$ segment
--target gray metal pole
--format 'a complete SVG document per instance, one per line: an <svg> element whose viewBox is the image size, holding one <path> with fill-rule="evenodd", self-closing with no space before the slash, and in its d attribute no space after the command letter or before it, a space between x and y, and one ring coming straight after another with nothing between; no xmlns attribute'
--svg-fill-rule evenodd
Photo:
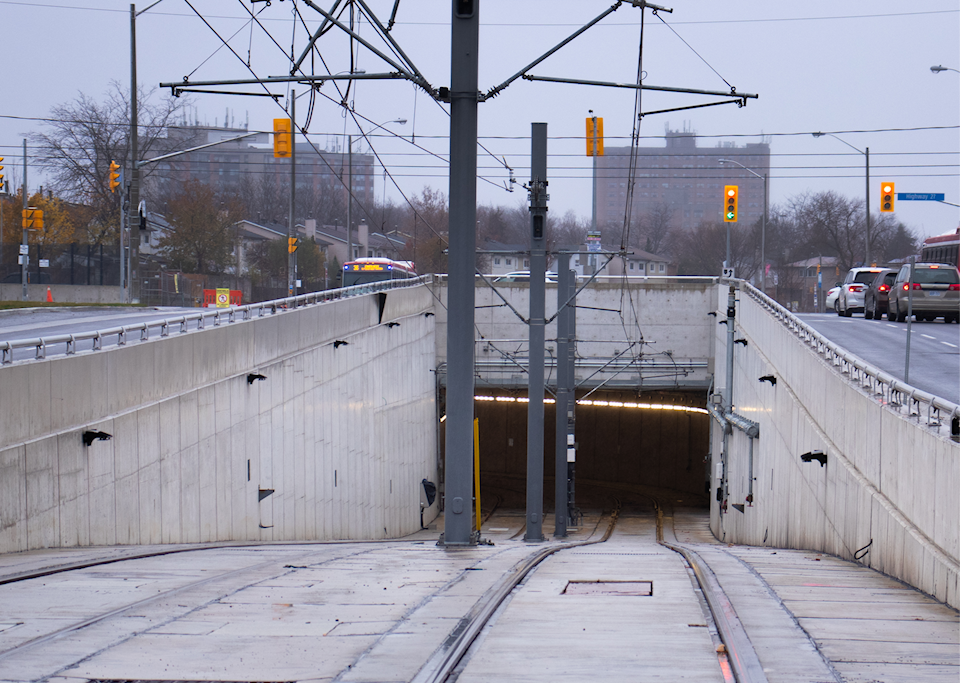
<svg viewBox="0 0 960 683"><path fill-rule="evenodd" d="M598 140L597 121L597 116L592 116L593 128L593 166L592 195L592 221L591 223L592 231L596 232L597 228L597 185L598 181L597 176L597 144Z"/></svg>
<svg viewBox="0 0 960 683"><path fill-rule="evenodd" d="M447 364L447 414L445 440L444 534L441 541L444 545L467 546L477 540L472 531L472 513L475 320L477 137L479 18L479 0L454 0L452 4L451 45L449 214Z"/></svg>
<svg viewBox="0 0 960 683"><path fill-rule="evenodd" d="M555 537L567 536L568 521L572 522L570 509L571 503L572 469L575 465L574 421L575 401L574 389L575 361L573 334L576 305L572 300L567 306L563 306L576 292L576 277L569 265L570 255L563 252L558 255L557 376L556 419L555 438L556 442L555 483Z"/></svg>
<svg viewBox="0 0 960 683"><path fill-rule="evenodd" d="M543 519L544 435L544 361L545 329L545 281L546 263L545 226L547 207L547 123L532 123L531 128L531 162L530 199L531 225L530 294L528 340L528 400L526 503L526 528L524 540L528 542L539 542L544 540L542 529Z"/></svg>
<svg viewBox="0 0 960 683"><path fill-rule="evenodd" d="M348 158L347 201L346 231L347 247L347 261L353 261L352 224L352 205L353 201L352 192L352 135L348 135Z"/></svg>
<svg viewBox="0 0 960 683"><path fill-rule="evenodd" d="M132 304L140 302L139 262L139 246L140 242L139 217L134 215L139 205L139 186L140 176L139 165L137 68L136 47L136 4L130 4L131 65L131 81L130 102L131 120L130 128L131 172L129 195L129 204L127 208L127 224L129 228L129 238L128 271L130 275L128 283L128 290Z"/></svg>
<svg viewBox="0 0 960 683"><path fill-rule="evenodd" d="M288 296L293 296L295 292L295 254L289 249L290 239L296 237L295 218L296 169L295 136L295 107L296 95L295 90L291 90L290 105L291 135L291 182L288 227Z"/></svg>
<svg viewBox="0 0 960 683"><path fill-rule="evenodd" d="M870 257L871 247L871 226L870 203L870 194L869 190L870 186L869 157L869 146L865 150L866 180L866 235L865 258L864 267L869 267L871 263Z"/></svg>
<svg viewBox="0 0 960 683"><path fill-rule="evenodd" d="M908 281L908 301L907 324L907 334L905 350L905 359L904 382L909 384L910 349L911 345L913 312L912 311L914 278L916 258L915 256L910 258L910 277Z"/></svg>
<svg viewBox="0 0 960 683"><path fill-rule="evenodd" d="M764 195L764 205L762 219L761 242L761 276L760 281L761 285L760 289L763 294L766 294L765 286L766 274L765 249L765 233L768 209L768 174L764 174L763 179L764 183L763 187Z"/></svg>
<svg viewBox="0 0 960 683"><path fill-rule="evenodd" d="M727 317L726 372L725 413L733 413L734 403L733 385L734 379L734 352L736 287L731 284L728 291ZM729 462L729 432L731 428L729 422L726 427L726 434L724 442L723 461L723 475L724 499L729 498L729 484L728 480Z"/></svg>
<svg viewBox="0 0 960 683"><path fill-rule="evenodd" d="M28 230L24 221L22 223L21 262L22 300L26 301L28 297L28 288L27 284L29 257L28 236ZM27 142L24 138L23 145L23 189L22 193L23 205L23 211L27 211L28 205L27 176Z"/></svg>

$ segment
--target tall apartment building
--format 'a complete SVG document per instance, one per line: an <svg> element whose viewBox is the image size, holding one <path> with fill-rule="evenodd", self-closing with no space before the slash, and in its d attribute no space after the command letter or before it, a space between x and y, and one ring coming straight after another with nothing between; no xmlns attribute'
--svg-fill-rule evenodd
<svg viewBox="0 0 960 683"><path fill-rule="evenodd" d="M724 184L739 185L739 225L751 226L760 219L764 208L763 181L733 164L719 164L720 159L732 159L762 176L769 173L770 149L768 143L749 143L739 146L731 142L725 142L715 147L698 147L696 133L673 131L667 129L665 147L638 147L636 179L633 201L632 223L635 227L641 218L659 204L668 204L673 210L673 227L688 230L705 221L722 221ZM600 229L614 229L619 233L625 216L630 155L630 147L606 147L604 156L597 158L597 222Z"/></svg>
<svg viewBox="0 0 960 683"><path fill-rule="evenodd" d="M271 133L261 132L244 139L228 142L173 158L163 164L159 170L160 182L196 178L207 184L229 188L239 185L243 177L260 181L264 176L273 178L279 183L288 183L290 176L290 158L274 158ZM338 178L348 178L349 155L344 151L317 150L309 142L298 140L296 145L297 185L298 190L310 189L345 193L346 189ZM245 128L197 126L171 127L167 132L170 140L183 140L182 149L237 137L248 132ZM374 158L372 154L354 152L352 162L352 186L357 202L372 207L374 199Z"/></svg>

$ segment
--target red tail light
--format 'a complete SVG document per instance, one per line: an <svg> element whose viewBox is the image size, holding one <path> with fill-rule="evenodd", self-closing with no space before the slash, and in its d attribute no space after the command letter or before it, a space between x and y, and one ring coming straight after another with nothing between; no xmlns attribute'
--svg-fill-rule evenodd
<svg viewBox="0 0 960 683"><path fill-rule="evenodd" d="M914 283L913 285L913 289L916 290L921 290L922 288L920 284L918 283ZM908 291L910 289L909 287L909 283L904 283L902 287L904 291Z"/></svg>
<svg viewBox="0 0 960 683"><path fill-rule="evenodd" d="M848 288L850 292L858 293L863 291L863 286L861 285L852 285Z"/></svg>
<svg viewBox="0 0 960 683"><path fill-rule="evenodd" d="M960 284L950 284L948 290L951 291L960 291Z"/></svg>
<svg viewBox="0 0 960 683"><path fill-rule="evenodd" d="M889 290L889 286L885 284L883 284L878 287L878 291L883 292L885 292Z"/></svg>

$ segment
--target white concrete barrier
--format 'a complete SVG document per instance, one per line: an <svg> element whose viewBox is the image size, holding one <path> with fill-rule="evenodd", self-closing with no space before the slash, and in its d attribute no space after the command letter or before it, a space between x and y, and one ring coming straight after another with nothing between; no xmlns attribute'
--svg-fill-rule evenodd
<svg viewBox="0 0 960 683"><path fill-rule="evenodd" d="M435 389L435 324L433 295L426 286L388 292L381 325L375 293L186 334L101 351L0 367L0 553L46 547L242 540L364 539L402 536L419 529L421 479L437 480ZM82 434L95 429L113 436L84 446ZM267 378L247 382L250 372Z"/></svg>
<svg viewBox="0 0 960 683"><path fill-rule="evenodd" d="M727 542L822 551L860 562L906 582L954 607L959 607L960 532L960 445L925 423L925 412L909 418L885 404L884 394L865 390L812 350L796 334L740 288L735 336L747 339L748 345L735 345L734 411L760 424L760 435L754 444L754 499L752 507L745 500L748 489L748 438L736 429L730 439L728 506L725 510L713 499L710 520L716 537ZM721 431L714 422L711 448L714 464L714 489L719 486L718 471L722 448ZM716 332L717 367L723 367L726 344L725 328ZM826 454L826 464L801 461L801 455L818 449ZM726 286L718 292L718 311L726 308ZM758 378L771 374L778 380L775 386ZM724 384L723 372L718 372L718 386ZM732 504L745 505L742 514Z"/></svg>

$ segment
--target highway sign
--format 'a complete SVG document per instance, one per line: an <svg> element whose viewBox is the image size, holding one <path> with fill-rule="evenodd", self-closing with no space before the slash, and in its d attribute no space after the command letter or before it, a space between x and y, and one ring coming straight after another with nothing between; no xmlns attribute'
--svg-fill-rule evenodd
<svg viewBox="0 0 960 683"><path fill-rule="evenodd" d="M907 201L911 200L920 201L945 201L945 194L941 193L897 193L897 199L901 201Z"/></svg>

